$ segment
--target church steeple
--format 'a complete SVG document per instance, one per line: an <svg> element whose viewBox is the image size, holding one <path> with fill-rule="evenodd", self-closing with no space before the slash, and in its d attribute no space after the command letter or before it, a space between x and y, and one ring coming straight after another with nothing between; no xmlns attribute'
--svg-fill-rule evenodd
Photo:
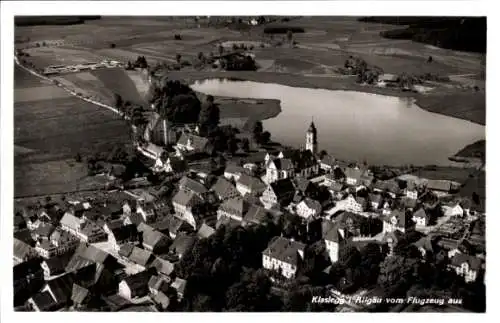
<svg viewBox="0 0 500 323"><path fill-rule="evenodd" d="M317 139L317 130L315 126L313 119L306 133L306 150L310 150L314 155L315 153L316 155L318 146Z"/></svg>

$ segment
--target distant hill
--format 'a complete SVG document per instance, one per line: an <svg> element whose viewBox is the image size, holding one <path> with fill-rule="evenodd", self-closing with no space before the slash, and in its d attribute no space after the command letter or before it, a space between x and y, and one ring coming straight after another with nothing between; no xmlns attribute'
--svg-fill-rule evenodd
<svg viewBox="0 0 500 323"><path fill-rule="evenodd" d="M408 27L397 29L384 31L380 33L382 37L393 39L406 39L424 43L447 49L458 50L482 53L486 53L486 29L487 24L486 17L385 17L382 16L378 17L364 17L359 19L359 21L373 23L379 23L397 25L404 25Z"/></svg>
<svg viewBox="0 0 500 323"><path fill-rule="evenodd" d="M15 26L25 26L48 25L62 25L83 24L87 20L96 20L102 18L99 16L18 16L14 18L14 22Z"/></svg>

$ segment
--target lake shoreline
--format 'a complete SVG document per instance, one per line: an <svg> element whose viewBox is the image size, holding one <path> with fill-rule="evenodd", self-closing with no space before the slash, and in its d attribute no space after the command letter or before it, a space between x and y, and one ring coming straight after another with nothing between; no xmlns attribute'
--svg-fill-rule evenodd
<svg viewBox="0 0 500 323"><path fill-rule="evenodd" d="M458 110L450 111L443 111L439 99L442 95L443 102L447 96L453 95L449 93L426 95L410 92L403 92L395 89L356 84L351 78L330 78L322 77L302 76L291 74L268 72L252 72L240 71L236 72L228 71L204 72L170 71L167 76L171 79L176 79L184 81L190 84L199 81L214 79L226 79L236 81L248 81L264 83L272 83L286 86L315 89L364 92L364 93L377 94L405 98L413 98L417 106L424 110L434 113L469 121L481 125L485 126L485 118L483 114L472 114L467 111Z"/></svg>

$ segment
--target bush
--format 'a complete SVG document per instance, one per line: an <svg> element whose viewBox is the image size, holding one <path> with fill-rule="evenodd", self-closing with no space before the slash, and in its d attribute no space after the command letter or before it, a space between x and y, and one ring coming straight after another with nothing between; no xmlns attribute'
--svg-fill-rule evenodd
<svg viewBox="0 0 500 323"><path fill-rule="evenodd" d="M110 46L110 48L115 48L116 46L116 44L115 43L111 43Z"/></svg>
<svg viewBox="0 0 500 323"><path fill-rule="evenodd" d="M179 34L175 34L174 36L174 40L182 40L181 35Z"/></svg>

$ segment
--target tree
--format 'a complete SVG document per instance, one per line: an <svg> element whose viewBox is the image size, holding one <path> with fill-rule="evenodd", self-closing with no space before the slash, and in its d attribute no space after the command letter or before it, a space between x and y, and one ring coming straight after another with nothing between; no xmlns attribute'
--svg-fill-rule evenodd
<svg viewBox="0 0 500 323"><path fill-rule="evenodd" d="M110 46L110 48L115 48L116 46L116 44L115 43L111 43Z"/></svg>
<svg viewBox="0 0 500 323"><path fill-rule="evenodd" d="M220 110L218 104L215 104L213 95L207 95L205 102L201 106L201 110L199 114L198 122L200 125L202 131L207 133L214 129L218 126L220 119Z"/></svg>
<svg viewBox="0 0 500 323"><path fill-rule="evenodd" d="M121 111L124 103L122 98L119 94L115 93L114 96L114 106L117 110Z"/></svg>
<svg viewBox="0 0 500 323"><path fill-rule="evenodd" d="M179 65L180 64L182 56L180 56L182 55L177 53L176 56L176 61Z"/></svg>
<svg viewBox="0 0 500 323"><path fill-rule="evenodd" d="M224 51L224 47L220 44L218 46L218 51L219 55L223 55Z"/></svg>
<svg viewBox="0 0 500 323"><path fill-rule="evenodd" d="M288 30L287 33L287 39L291 47L293 44L293 32L290 30Z"/></svg>
<svg viewBox="0 0 500 323"><path fill-rule="evenodd" d="M250 144L248 139L247 138L243 138L241 142L241 149L245 151L245 152L249 152L250 148Z"/></svg>
<svg viewBox="0 0 500 323"><path fill-rule="evenodd" d="M384 261L380 265L380 274L377 281L381 286L385 287L396 286L401 285L406 286L414 282L418 275L418 266L421 260L414 258L408 258L404 256L398 254L386 257Z"/></svg>
<svg viewBox="0 0 500 323"><path fill-rule="evenodd" d="M427 60L427 63L431 63L433 61L433 57L431 56L429 56Z"/></svg>
<svg viewBox="0 0 500 323"><path fill-rule="evenodd" d="M201 62L205 62L205 57L203 53L203 52L200 51L198 54L197 58L198 56L198 58Z"/></svg>
<svg viewBox="0 0 500 323"><path fill-rule="evenodd" d="M82 161L82 158L80 154L81 153L77 153L75 157L75 161L79 163Z"/></svg>
<svg viewBox="0 0 500 323"><path fill-rule="evenodd" d="M270 142L271 136L270 132L266 131L265 130L262 134L260 140L261 138L261 143L266 144L268 144Z"/></svg>

